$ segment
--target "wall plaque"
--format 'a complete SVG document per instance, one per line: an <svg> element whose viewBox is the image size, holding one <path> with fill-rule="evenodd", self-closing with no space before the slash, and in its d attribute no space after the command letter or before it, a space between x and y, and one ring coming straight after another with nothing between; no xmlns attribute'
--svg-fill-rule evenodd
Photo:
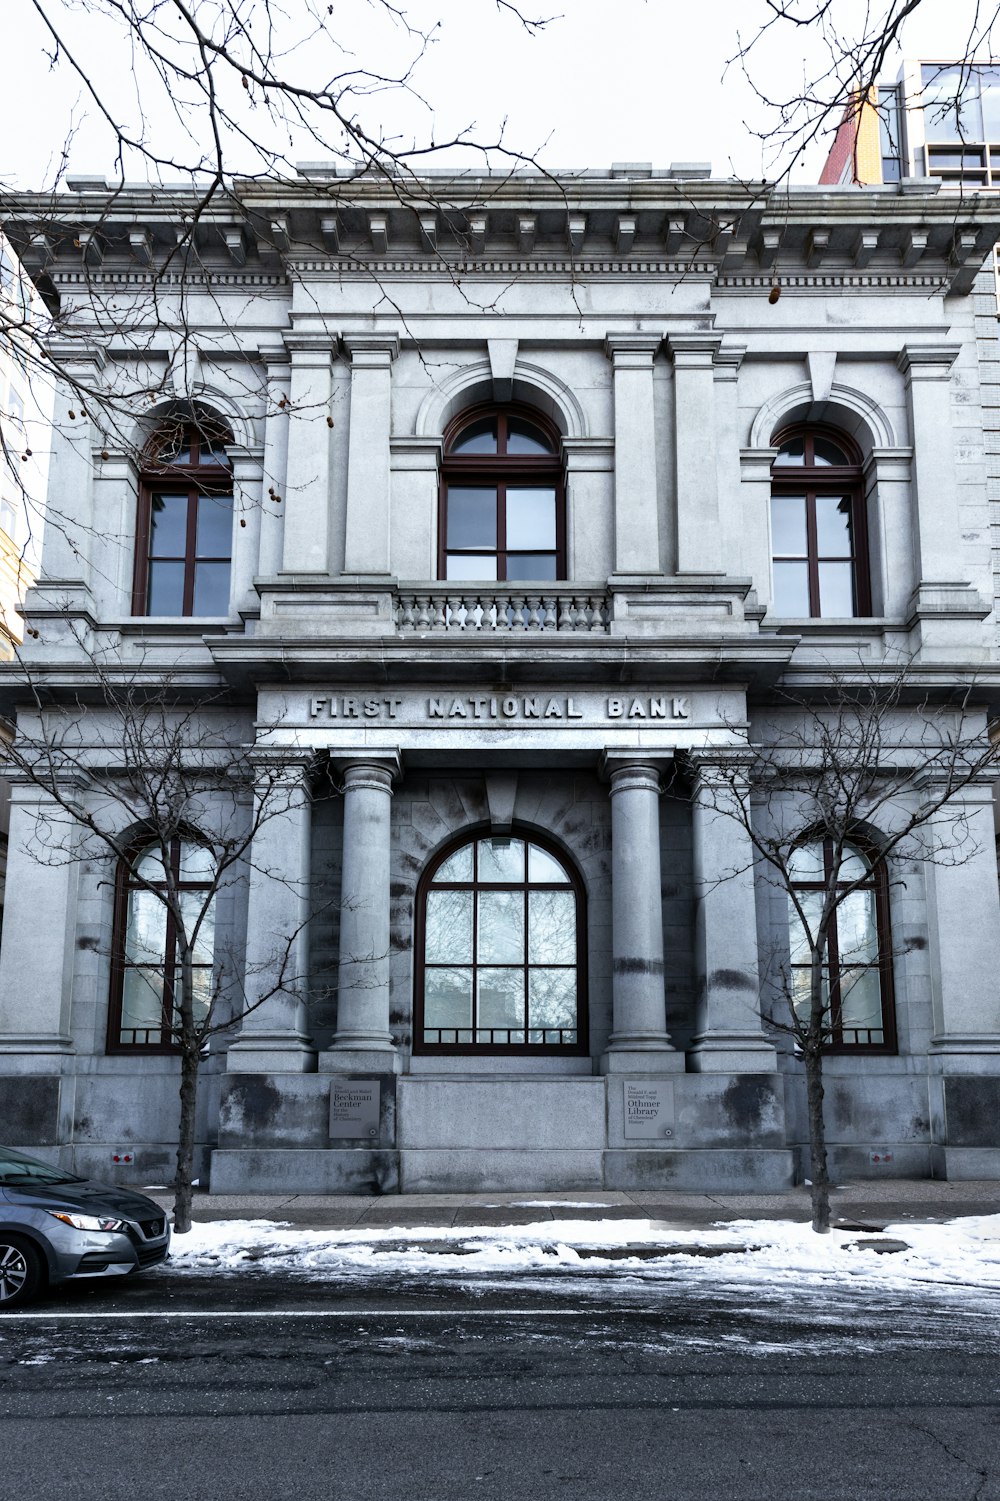
<svg viewBox="0 0 1000 1501"><path fill-rule="evenodd" d="M624 1134L626 1139L659 1140L672 1140L674 1133L674 1091L672 1081L637 1082L623 1079L624 1103Z"/></svg>
<svg viewBox="0 0 1000 1501"><path fill-rule="evenodd" d="M378 1080L347 1080L332 1082L331 1090L329 1134L331 1138L366 1138L376 1143L379 1136L380 1102L380 1085Z"/></svg>

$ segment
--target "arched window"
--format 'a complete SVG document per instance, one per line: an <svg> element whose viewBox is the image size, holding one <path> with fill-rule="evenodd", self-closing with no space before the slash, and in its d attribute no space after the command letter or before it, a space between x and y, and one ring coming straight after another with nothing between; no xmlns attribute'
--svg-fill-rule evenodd
<svg viewBox="0 0 1000 1501"><path fill-rule="evenodd" d="M585 921L584 896L580 879L548 843L536 835L503 837L481 834L449 848L432 863L422 880L417 903L417 984L414 1051L480 1053L517 1051L542 1054L586 1051Z"/></svg>
<svg viewBox="0 0 1000 1501"><path fill-rule="evenodd" d="M140 485L135 574L133 592L133 614L156 616L226 616L229 612L233 519L233 486L231 464L224 445L232 437L217 420L201 416L195 420L168 423L155 433L144 454Z"/></svg>
<svg viewBox="0 0 1000 1501"><path fill-rule="evenodd" d="M499 406L462 413L445 434L439 529L439 577L450 580L546 581L566 578L564 492L558 434L537 411L513 406Z"/></svg>
<svg viewBox="0 0 1000 1501"><path fill-rule="evenodd" d="M193 951L195 1019L205 1016L211 997L214 949L214 902L211 896L214 874L211 851L193 840L173 839L170 845L170 870L168 876L158 843L142 843L119 866L116 888L108 1049L113 1052L141 1049L172 1050L175 1046L172 1033L181 981L177 925L160 894L176 893L189 941L200 918Z"/></svg>
<svg viewBox="0 0 1000 1501"><path fill-rule="evenodd" d="M773 572L773 613L789 617L851 617L871 614L867 537L860 457L843 434L818 428L796 428L777 436L778 451L772 470L771 516Z"/></svg>
<svg viewBox="0 0 1000 1501"><path fill-rule="evenodd" d="M835 868L834 844L828 839L801 844L792 854L793 885L814 938L826 892L848 887L860 878L861 884L838 903L829 929L824 978L825 999L829 1008L831 1048L895 1051L895 1039L887 881L884 863L874 868L859 845L844 845L839 866ZM789 898L790 956L793 1004L804 1020L808 1017L810 1004L810 949L800 919Z"/></svg>

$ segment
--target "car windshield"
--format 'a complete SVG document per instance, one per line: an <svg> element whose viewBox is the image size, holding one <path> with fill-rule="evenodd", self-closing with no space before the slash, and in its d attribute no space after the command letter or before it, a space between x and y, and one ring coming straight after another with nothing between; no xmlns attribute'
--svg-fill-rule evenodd
<svg viewBox="0 0 1000 1501"><path fill-rule="evenodd" d="M37 1160L6 1148L0 1148L0 1185L55 1184L85 1181L60 1168Z"/></svg>

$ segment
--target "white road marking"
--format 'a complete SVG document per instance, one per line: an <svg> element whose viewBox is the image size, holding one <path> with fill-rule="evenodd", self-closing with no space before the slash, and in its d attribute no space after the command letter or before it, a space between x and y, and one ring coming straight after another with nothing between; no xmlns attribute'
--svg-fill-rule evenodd
<svg viewBox="0 0 1000 1501"><path fill-rule="evenodd" d="M0 1313L0 1336L5 1325L12 1322L101 1321L202 1319L349 1318L445 1318L548 1317L593 1317L594 1307L577 1309L555 1308L528 1309L522 1308L443 1310L349 1310L339 1309L249 1310L135 1311ZM663 1311L652 1308L615 1308L614 1313L645 1314L653 1315Z"/></svg>

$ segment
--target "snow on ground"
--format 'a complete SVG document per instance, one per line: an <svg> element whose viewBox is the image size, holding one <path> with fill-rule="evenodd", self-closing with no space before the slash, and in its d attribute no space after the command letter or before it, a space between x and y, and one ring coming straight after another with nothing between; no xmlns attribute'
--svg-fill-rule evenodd
<svg viewBox="0 0 1000 1501"><path fill-rule="evenodd" d="M171 1269L176 1272L271 1270L313 1278L415 1275L524 1275L548 1269L582 1276L609 1272L641 1275L644 1281L683 1277L705 1283L777 1286L819 1280L890 1289L969 1288L1000 1293L1000 1214L963 1218L940 1224L903 1223L889 1226L878 1236L835 1230L821 1237L804 1224L778 1220L743 1220L695 1230L676 1229L654 1220L548 1220L521 1226L399 1227L304 1230L266 1220L220 1221L196 1224L190 1233L173 1238ZM905 1240L908 1249L890 1254L859 1245L858 1241ZM722 1254L704 1255L715 1246Z"/></svg>

